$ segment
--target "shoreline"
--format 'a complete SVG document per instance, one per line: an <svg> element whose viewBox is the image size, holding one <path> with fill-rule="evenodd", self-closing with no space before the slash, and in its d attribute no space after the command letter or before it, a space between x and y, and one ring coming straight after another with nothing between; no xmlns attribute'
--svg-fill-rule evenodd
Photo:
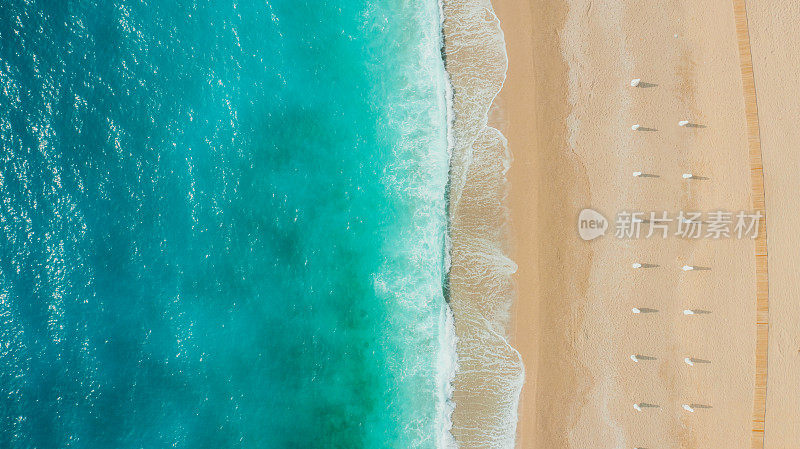
<svg viewBox="0 0 800 449"><path fill-rule="evenodd" d="M800 365L797 308L791 230L799 219L792 215L791 168L797 162L790 149L800 138L782 110L800 110L792 85L782 82L800 67L800 61L790 56L799 44L784 37L797 34L791 26L799 8L782 9L773 30L770 4L758 4L743 16L742 1L732 4L719 0L703 5L677 0L668 9L627 0L617 4L596 4L589 0L531 1L494 0L491 5L501 24L509 63L498 95L490 100L485 124L506 136L511 162L503 182L508 215L498 228L505 241L494 244L514 267L511 314L497 321L521 356L525 371L513 444L521 448L663 445L745 448L784 446L796 432L780 423L797 422L792 375ZM764 211L771 217L768 256L766 235L752 241L669 240L659 241L626 241L607 237L593 242L578 241L574 227L577 212L584 207L596 208L609 218L623 209L681 211L695 210ZM753 119L758 94L764 192L759 193L760 162L752 157ZM741 59L741 21L748 20L752 62ZM674 267L694 263L711 267L707 274L686 275ZM630 260L654 261L660 269L631 273ZM455 415L481 414L480 404L458 402ZM691 306L710 310L709 316L689 320L680 311ZM688 355L710 358L708 366L689 368L681 361ZM642 170L659 174L653 181L636 181L629 173ZM632 364L627 354L654 354L653 362ZM637 413L629 406L642 401L659 405L652 411ZM687 170L704 175L707 182L680 181ZM675 126L680 119L697 120L702 126L693 130ZM653 308L657 314L633 317L631 307ZM630 133L631 122L655 129L652 133ZM700 404L700 412L688 414L681 404ZM725 422L732 430L715 434L716 422ZM643 78L644 88L629 87L632 78ZM461 3L489 3L481 0L457 0ZM746 77L752 63L755 81ZM764 399L765 386L775 393ZM770 378L765 378L768 352Z"/></svg>
<svg viewBox="0 0 800 449"><path fill-rule="evenodd" d="M453 91L454 120L452 124L454 144L451 160L449 200L451 266L448 291L456 327L458 367L453 382L452 432L460 448L513 448L515 441L518 403L524 372L520 354L509 343L509 323L515 290L511 276L518 267L509 256L507 195L508 185L506 175L511 161L506 139L498 129L488 124L494 102L505 80L508 65L503 32L488 0L450 0L443 3L444 21L445 60Z"/></svg>

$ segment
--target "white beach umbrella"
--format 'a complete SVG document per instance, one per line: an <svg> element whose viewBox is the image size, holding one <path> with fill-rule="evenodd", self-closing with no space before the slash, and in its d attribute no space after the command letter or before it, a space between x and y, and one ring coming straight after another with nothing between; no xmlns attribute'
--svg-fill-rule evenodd
<svg viewBox="0 0 800 449"><path fill-rule="evenodd" d="M633 87L637 87L641 83L641 79L637 79L639 78L635 79L632 79L630 83L631 86Z"/></svg>
<svg viewBox="0 0 800 449"><path fill-rule="evenodd" d="M695 176L691 173L684 173L682 176L683 179L690 179L694 177Z"/></svg>
<svg viewBox="0 0 800 449"><path fill-rule="evenodd" d="M690 122L687 120L682 120L678 122L679 126L683 127L689 124Z"/></svg>
<svg viewBox="0 0 800 449"><path fill-rule="evenodd" d="M689 309L685 309L683 312L684 315L693 315L696 313L693 310Z"/></svg>
<svg viewBox="0 0 800 449"><path fill-rule="evenodd" d="M686 357L685 359L684 357L684 361L687 365L694 366L694 364L691 358L690 357Z"/></svg>
<svg viewBox="0 0 800 449"><path fill-rule="evenodd" d="M683 409L689 412L693 412L692 413L695 411L693 407L692 407L688 404L683 404Z"/></svg>
<svg viewBox="0 0 800 449"><path fill-rule="evenodd" d="M642 267L642 264L640 263L633 263L632 266L632 268L637 269Z"/></svg>
<svg viewBox="0 0 800 449"><path fill-rule="evenodd" d="M635 131L639 129L641 126L639 124L635 124L631 126L631 129Z"/></svg>
<svg viewBox="0 0 800 449"><path fill-rule="evenodd" d="M641 310L638 308L635 307L631 309L634 314L637 314L641 313Z"/></svg>
<svg viewBox="0 0 800 449"><path fill-rule="evenodd" d="M688 265L684 265L682 268L683 271L691 271L695 269L695 267L693 266Z"/></svg>

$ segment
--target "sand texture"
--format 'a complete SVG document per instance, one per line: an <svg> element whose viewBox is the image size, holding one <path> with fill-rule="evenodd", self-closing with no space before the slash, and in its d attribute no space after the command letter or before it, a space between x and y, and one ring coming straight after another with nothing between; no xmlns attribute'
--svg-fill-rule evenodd
<svg viewBox="0 0 800 449"><path fill-rule="evenodd" d="M785 110L800 112L796 83L784 82L797 77L797 6L785 6L774 20L771 2L760 2L748 11L751 38L736 26L748 18L731 1L687 2L497 0L493 2L505 36L509 62L507 81L495 103L502 111L490 122L506 135L513 160L509 173L512 232L511 258L518 263L512 344L520 350L526 370L517 429L518 448L591 447L685 447L746 448L758 446L759 384L765 382L766 355L757 355L758 341L766 342L766 325L771 322L765 447L793 447L798 441L798 348L796 245L790 233L796 213L797 156L789 154L799 138ZM769 218L769 285L771 313L766 314L767 250L763 239L617 239L612 233L588 243L579 239L576 228L578 211L589 206L612 220L619 211L741 211L754 211L764 207L761 179L766 186L766 214ZM758 108L750 81L743 78L749 63L741 51L752 50ZM770 415L783 421L771 441ZM711 312L690 317L681 313L687 307ZM686 264L710 268L686 273L679 268ZM634 261L658 266L647 269L632 270ZM679 120L688 120L703 127L678 127ZM631 314L632 307L656 310L646 314ZM656 405L636 412L634 402ZM685 356L709 362L686 365ZM773 386L773 362L777 364L778 386ZM648 356L637 364L629 359L632 354ZM634 77L644 81L635 89L629 85ZM705 179L682 179L688 171ZM635 170L656 176L633 178ZM631 131L634 123L653 131ZM683 409L682 404L693 404L694 414ZM759 170L762 145L764 171Z"/></svg>

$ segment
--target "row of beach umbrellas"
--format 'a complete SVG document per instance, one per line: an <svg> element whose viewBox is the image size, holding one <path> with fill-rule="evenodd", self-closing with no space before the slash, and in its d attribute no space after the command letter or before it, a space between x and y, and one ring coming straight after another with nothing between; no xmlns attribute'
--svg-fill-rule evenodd
<svg viewBox="0 0 800 449"><path fill-rule="evenodd" d="M683 403L682 408L685 412L693 413L699 409L712 408L708 405L691 403ZM685 364L692 367L698 364L704 364L711 363L710 361L689 356L683 359ZM641 363L657 359L655 357L639 354L631 354L630 359L635 363ZM659 405L642 402L638 402L632 405L637 412L643 412L649 408L659 408ZM704 126L692 123L690 120L683 119L678 122L679 127L686 127L699 128ZM710 312L698 309L684 309L683 315L688 316L708 313ZM632 264L632 269L654 268L659 266L657 265L637 262ZM686 272L698 270L708 270L708 267L702 267L691 265L683 265L680 269ZM655 312L657 310L640 307L634 307L631 311L635 314L642 314ZM631 126L631 130L636 131L656 131L655 129L642 127L639 123ZM639 87L650 84L643 83L641 79L637 78L630 81L631 87ZM693 179L697 178L704 179L690 172L681 174L683 179ZM655 177L639 171L633 172L633 177ZM683 219L688 223L692 221Z"/></svg>

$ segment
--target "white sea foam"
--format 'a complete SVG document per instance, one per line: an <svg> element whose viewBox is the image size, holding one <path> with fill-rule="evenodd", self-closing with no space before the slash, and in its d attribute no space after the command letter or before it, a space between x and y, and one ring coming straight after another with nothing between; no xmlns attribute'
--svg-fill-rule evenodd
<svg viewBox="0 0 800 449"><path fill-rule="evenodd" d="M404 418L405 430L411 437L409 448L438 448L453 449L457 447L451 431L454 405L451 399L456 368L456 336L453 312L445 302L443 288L450 265L450 240L447 232L446 195L450 156L455 142L449 124L453 121L452 91L441 56L443 43L441 31L442 17L441 4L430 2L416 3L405 3L403 14L415 14L409 23L414 27L400 37L417 40L406 42L409 51L402 67L408 68L407 85L397 91L398 98L388 99L387 104L396 105L389 115L392 120L402 119L400 138L394 149L396 165L387 167L385 180L389 191L401 192L409 198L408 207L413 209L412 223L402 227L402 245L386 250L402 252L398 258L410 262L402 269L394 265L383 266L376 280L376 286L395 298L390 319L402 322L403 332L397 333L397 338L406 339L396 344L404 350L397 360L391 360L390 364L401 368L401 377L411 385L419 385L426 390L412 392L419 394L417 407L429 407L434 398L435 408L433 421L419 413L430 409L412 409ZM432 384L436 391L429 391Z"/></svg>
<svg viewBox="0 0 800 449"><path fill-rule="evenodd" d="M453 390L453 382L458 369L457 358L457 339L453 312L449 305L445 305L440 335L439 385L442 396L438 402L441 408L437 411L440 421L437 426L440 430L437 440L437 447L447 449L454 449L458 447L452 432L452 416L455 405L452 400ZM450 161L455 144L453 124L455 117L453 105L453 91L451 82L443 60L441 70L444 80L444 98L446 109L447 151L448 161ZM445 233L445 246L444 267L445 273L449 273L451 266L451 258L452 242L449 231ZM438 14L440 31L444 26L444 0L438 0ZM444 50L444 34L442 30L439 34L439 49Z"/></svg>
<svg viewBox="0 0 800 449"><path fill-rule="evenodd" d="M454 94L451 105L451 156L449 190L450 244L450 304L454 314L458 361L453 396L455 404L452 432L460 448L512 448L515 441L518 402L524 378L524 369L520 355L508 342L509 309L513 300L514 288L511 277L518 267L507 255L508 213L505 204L508 187L506 176L511 160L506 139L499 130L488 125L490 109L504 82L507 66L504 36L489 0L448 0L444 3L447 68Z"/></svg>

